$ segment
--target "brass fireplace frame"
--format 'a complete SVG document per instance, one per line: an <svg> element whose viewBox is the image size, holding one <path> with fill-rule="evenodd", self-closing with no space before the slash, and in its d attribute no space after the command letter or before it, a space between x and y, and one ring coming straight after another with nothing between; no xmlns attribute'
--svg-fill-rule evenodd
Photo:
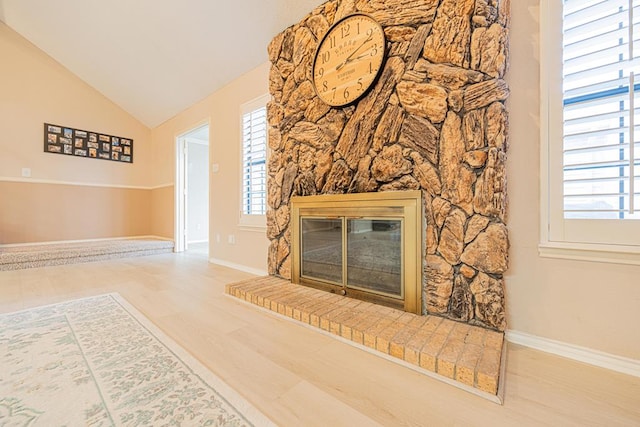
<svg viewBox="0 0 640 427"><path fill-rule="evenodd" d="M336 293L345 294L360 299L402 309L415 314L422 314L422 280L424 231L422 193L417 191L398 191L367 193L335 194L307 196L296 196L291 198L291 212L292 234L291 244L292 268L292 282ZM403 300L348 287L345 282L341 285L301 276L301 221L303 217L337 219L335 218L358 219L401 219L402 227L402 264ZM346 251L343 251L343 267L346 263Z"/></svg>

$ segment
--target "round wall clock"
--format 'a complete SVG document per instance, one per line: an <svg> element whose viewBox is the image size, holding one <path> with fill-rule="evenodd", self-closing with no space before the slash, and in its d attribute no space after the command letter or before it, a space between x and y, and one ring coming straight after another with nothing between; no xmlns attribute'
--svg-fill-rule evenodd
<svg viewBox="0 0 640 427"><path fill-rule="evenodd" d="M318 96L326 103L332 106L344 106L357 100L371 87L382 68L382 64L385 56L385 36L381 25L368 15L357 13L342 18L331 27L320 43L316 52L313 64L313 85Z"/></svg>

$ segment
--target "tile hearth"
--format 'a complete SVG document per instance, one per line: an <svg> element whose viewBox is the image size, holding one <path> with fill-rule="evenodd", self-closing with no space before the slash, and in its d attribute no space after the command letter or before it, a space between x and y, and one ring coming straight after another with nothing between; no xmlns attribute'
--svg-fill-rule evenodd
<svg viewBox="0 0 640 427"><path fill-rule="evenodd" d="M504 333L449 320L436 316L422 316L290 283L289 281L272 276L266 276L226 285L226 294L327 332L389 356L476 390L493 396L500 395L499 390Z"/></svg>

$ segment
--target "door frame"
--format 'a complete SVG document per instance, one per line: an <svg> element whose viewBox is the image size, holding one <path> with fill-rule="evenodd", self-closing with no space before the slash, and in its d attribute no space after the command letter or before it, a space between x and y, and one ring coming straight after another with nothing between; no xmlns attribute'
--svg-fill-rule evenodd
<svg viewBox="0 0 640 427"><path fill-rule="evenodd" d="M188 153L187 146L189 134L204 127L209 127L209 158L211 149L211 135L210 120L206 119L178 134L175 138L175 180L174 203L174 252L182 252L188 249L187 240L187 199L188 195L187 191L188 179ZM208 166L207 180L210 179L210 171Z"/></svg>

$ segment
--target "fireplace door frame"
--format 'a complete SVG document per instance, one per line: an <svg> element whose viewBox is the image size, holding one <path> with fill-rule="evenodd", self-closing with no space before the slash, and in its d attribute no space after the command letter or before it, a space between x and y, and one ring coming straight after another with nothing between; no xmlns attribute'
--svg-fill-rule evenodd
<svg viewBox="0 0 640 427"><path fill-rule="evenodd" d="M423 250L424 242L423 233L424 227L422 195L421 191L392 191L388 192L340 194L305 196L296 196L291 198L291 211L292 233L291 245L292 267L292 282L400 309L417 314L422 314L422 290ZM378 220L383 219L398 220L402 223L401 246L403 299L347 286L345 272L346 255L343 248L343 285L302 276L301 272L302 226L302 218L329 219L342 219L343 229L343 236L347 236L345 228L349 219L367 219ZM342 247L346 247L345 240Z"/></svg>

